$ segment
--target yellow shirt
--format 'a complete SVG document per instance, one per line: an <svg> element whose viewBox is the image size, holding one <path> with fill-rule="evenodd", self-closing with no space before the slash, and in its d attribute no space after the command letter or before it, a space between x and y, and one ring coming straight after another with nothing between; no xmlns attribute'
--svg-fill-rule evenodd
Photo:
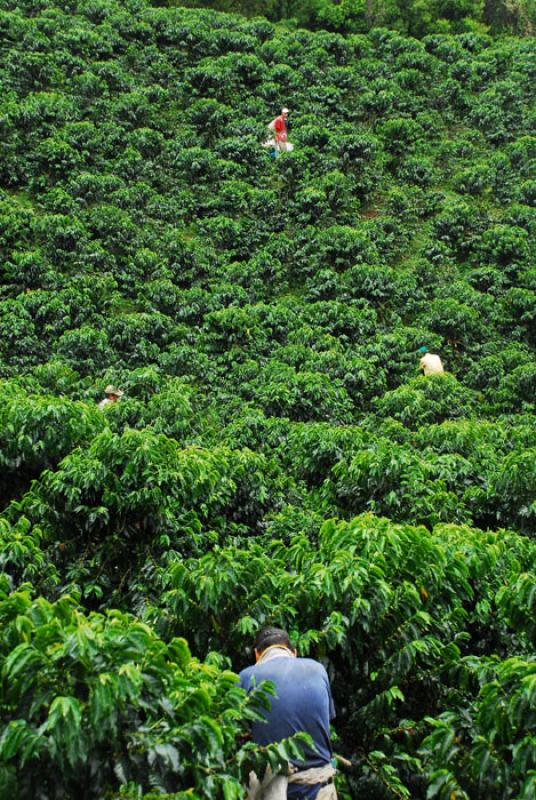
<svg viewBox="0 0 536 800"><path fill-rule="evenodd" d="M431 353L425 353L420 360L420 368L424 371L424 375L443 374L444 370L441 360L439 356Z"/></svg>

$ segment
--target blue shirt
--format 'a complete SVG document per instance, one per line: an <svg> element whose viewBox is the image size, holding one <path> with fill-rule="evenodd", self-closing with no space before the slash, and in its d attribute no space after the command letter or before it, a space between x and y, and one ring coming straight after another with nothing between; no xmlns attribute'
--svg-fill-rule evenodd
<svg viewBox="0 0 536 800"><path fill-rule="evenodd" d="M269 696L271 707L269 711L263 711L267 721L254 722L252 726L253 741L263 746L304 731L312 737L315 749L304 747L304 760L296 763L300 769L323 766L331 760L332 754L329 722L336 716L327 672L321 664L311 659L282 656L245 668L240 674L240 686L249 692L264 681L271 681L275 684L276 696ZM289 785L287 798L315 798L320 788Z"/></svg>

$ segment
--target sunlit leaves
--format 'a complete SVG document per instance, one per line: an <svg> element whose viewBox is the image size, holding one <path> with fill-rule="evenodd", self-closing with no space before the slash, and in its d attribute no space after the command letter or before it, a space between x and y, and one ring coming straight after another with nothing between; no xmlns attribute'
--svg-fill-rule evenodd
<svg viewBox="0 0 536 800"><path fill-rule="evenodd" d="M236 676L214 664L199 662L191 657L185 640L173 639L166 645L150 628L119 612L85 617L67 597L52 605L22 593L0 598L1 633L0 638L0 712L7 721L0 734L0 767L20 793L39 792L38 783L52 785L56 791L88 791L85 769L91 764L91 796L96 798L130 780L146 791L158 785L169 791L199 792L198 797L214 798L226 782L235 787L235 795L249 764L256 759L260 770L267 761L277 768L300 752L298 743L284 742L254 754L251 747L236 757L236 740L247 719L258 717L254 705L236 685Z"/></svg>
<svg viewBox="0 0 536 800"><path fill-rule="evenodd" d="M298 757L293 743L280 743L263 753L251 743L237 751L237 736L255 715L226 667L243 667L259 624L287 624L302 654L322 659L330 671L337 702L337 747L356 762L348 781L358 797L531 800L534 790L531 729L535 603L533 541L498 528L534 532L534 216L531 42L485 36L467 16L481 14L477 0L398 2L287 3L288 14L331 31L310 31L196 9L148 7L143 0L103 0L66 4L5 0L0 17L2 52L0 128L0 371L3 377L0 444L2 514L0 529L0 587L14 593L0 601L0 792L4 797L153 796L239 800L246 770ZM260 145L280 104L290 105L292 153L273 160ZM417 377L420 345L440 353L448 373L436 379ZM121 402L101 413L95 405L110 381L126 391ZM87 614L60 595L64 590L105 616ZM274 4L249 3L248 11L280 15ZM176 633L187 636L196 655L218 650L199 663ZM398 31L430 35L418 42ZM43 597L31 601L28 580ZM137 621L112 608L136 610ZM504 24L500 3L492 24Z"/></svg>

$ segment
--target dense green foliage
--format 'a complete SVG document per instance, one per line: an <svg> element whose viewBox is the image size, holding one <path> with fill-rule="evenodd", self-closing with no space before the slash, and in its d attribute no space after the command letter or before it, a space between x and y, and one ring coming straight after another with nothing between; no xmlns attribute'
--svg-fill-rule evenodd
<svg viewBox="0 0 536 800"><path fill-rule="evenodd" d="M522 35L534 35L536 23L536 7L533 0L285 0L188 0L182 4L174 0L153 0L154 5L207 7L228 12L237 12L250 16L263 15L274 21L283 21L317 29L321 28L342 33L363 33L379 26L385 26L418 37L432 33L491 32L495 34L507 32Z"/></svg>
<svg viewBox="0 0 536 800"><path fill-rule="evenodd" d="M0 707L16 717L4 728L1 740L0 790L3 797L21 796L38 798L59 797L102 798L112 783L122 782L121 798L138 797L141 786L161 794L173 791L179 783L194 786L199 797L212 797L217 793L235 799L251 766L260 769L263 763L279 764L299 752L292 741L256 751L247 743L237 753L237 737L243 736L246 722L258 718L257 694L247 698L236 686L236 678L214 654L204 665L192 659L185 640L173 639L164 644L147 626L118 611L85 617L68 597L52 604L41 598L33 601L26 590L8 596L0 593L0 618L2 622L0 656L5 683L0 698ZM173 797L191 797L192 793L178 793Z"/></svg>
<svg viewBox="0 0 536 800"><path fill-rule="evenodd" d="M250 663L252 634L265 622L287 625L301 652L322 660L330 671L337 708L336 749L354 762L338 786L344 800L533 800L536 796L536 557L536 385L534 52L530 38L492 38L474 29L456 36L436 31L418 41L383 27L350 35L295 30L207 11L151 7L142 0L0 1L0 468L0 800L155 797L238 799L249 767L295 757L299 742L257 751L244 735L264 696L247 701L231 673ZM291 107L293 152L273 160L262 146L266 124L284 103ZM448 372L431 378L418 375L418 348L423 344L440 353ZM101 411L96 407L108 382L121 386L125 397Z"/></svg>

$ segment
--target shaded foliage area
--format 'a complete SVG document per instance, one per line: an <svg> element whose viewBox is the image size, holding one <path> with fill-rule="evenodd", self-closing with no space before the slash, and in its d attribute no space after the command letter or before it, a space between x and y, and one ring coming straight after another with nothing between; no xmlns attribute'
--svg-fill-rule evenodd
<svg viewBox="0 0 536 800"><path fill-rule="evenodd" d="M385 27L351 34L297 30L207 11L151 7L141 0L55 3L1 1L0 147L0 798L118 797L240 798L247 769L296 757L298 742L258 751L242 737L256 710L235 686L232 672L247 664L252 633L267 621L288 626L302 653L322 659L330 672L338 708L336 748L354 762L338 788L345 799L533 800L536 479L534 213L534 63L530 39L492 38L465 22L413 39ZM266 124L284 103L290 106L293 152L272 160L262 146ZM447 372L431 378L418 375L418 348L424 344L442 356ZM108 382L124 389L123 399L99 412L97 405Z"/></svg>
<svg viewBox="0 0 536 800"><path fill-rule="evenodd" d="M341 33L364 33L380 25L417 37L433 33L490 32L494 34L505 33L529 36L534 34L536 22L536 10L531 0L423 0L350 0L262 0L187 0L186 6L211 8L227 12L236 12L250 16L263 15L274 21L281 21L314 29L324 29ZM154 0L154 5L172 7L179 4L174 0Z"/></svg>

